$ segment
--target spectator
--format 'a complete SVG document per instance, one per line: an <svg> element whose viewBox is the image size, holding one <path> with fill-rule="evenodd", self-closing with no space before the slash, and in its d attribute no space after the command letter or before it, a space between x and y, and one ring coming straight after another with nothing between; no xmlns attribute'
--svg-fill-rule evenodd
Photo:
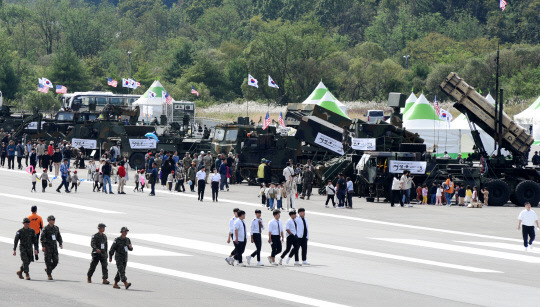
<svg viewBox="0 0 540 307"><path fill-rule="evenodd" d="M447 178L447 179L443 185L443 189L445 194L446 204L447 206L451 206L451 200L453 196L454 190L454 183L450 174Z"/></svg>
<svg viewBox="0 0 540 307"><path fill-rule="evenodd" d="M403 206L403 200L401 196L401 192L399 176L398 174L395 174L393 178L391 189L392 189L391 196L391 207L394 207L396 200L397 199L399 198L399 202L402 208Z"/></svg>
<svg viewBox="0 0 540 307"><path fill-rule="evenodd" d="M219 167L219 171L218 172L220 175L220 191L223 191L225 186L227 187L227 191L229 191L229 186L227 180L228 174L229 174L228 170L229 170L228 166L227 161L225 158Z"/></svg>
<svg viewBox="0 0 540 307"><path fill-rule="evenodd" d="M334 197L335 199L335 189L331 181L329 180L326 187L325 186L325 190L327 197L325 205L326 208L330 207L328 205L328 204L331 199L332 203L332 204L334 208L336 207ZM392 202L392 207L393 205L393 200Z"/></svg>
<svg viewBox="0 0 540 307"><path fill-rule="evenodd" d="M433 181L430 191L430 196L431 200L430 204L433 205L435 205L437 200L437 184L434 182Z"/></svg>

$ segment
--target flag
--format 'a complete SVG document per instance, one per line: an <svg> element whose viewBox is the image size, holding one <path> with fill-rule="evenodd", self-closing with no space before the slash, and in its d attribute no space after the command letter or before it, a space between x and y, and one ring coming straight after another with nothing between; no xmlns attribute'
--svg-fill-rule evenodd
<svg viewBox="0 0 540 307"><path fill-rule="evenodd" d="M117 87L117 81L113 79L108 77L107 80L109 82L107 82L109 86L116 87Z"/></svg>
<svg viewBox="0 0 540 307"><path fill-rule="evenodd" d="M67 89L66 87L61 85L57 85L56 88L56 93L59 94L65 94L67 93Z"/></svg>
<svg viewBox="0 0 540 307"><path fill-rule="evenodd" d="M43 79L42 78L38 78L38 84L43 84Z"/></svg>
<svg viewBox="0 0 540 307"><path fill-rule="evenodd" d="M258 88L258 81L255 79L249 74L248 75L248 85Z"/></svg>
<svg viewBox="0 0 540 307"><path fill-rule="evenodd" d="M123 77L122 82L122 87L128 87L129 89L130 83L128 80L129 79L124 79Z"/></svg>
<svg viewBox="0 0 540 307"><path fill-rule="evenodd" d="M271 87L275 88L279 88L279 87L273 80L270 76L269 74L268 77L268 86Z"/></svg>
<svg viewBox="0 0 540 307"><path fill-rule="evenodd" d="M130 78L128 80L129 84L128 88L135 89L136 89L137 85L136 86L136 81Z"/></svg>
<svg viewBox="0 0 540 307"><path fill-rule="evenodd" d="M449 127L450 127L450 123L452 119L452 117L451 113L443 109L440 109L440 113L439 118L442 120L446 121Z"/></svg>
<svg viewBox="0 0 540 307"><path fill-rule="evenodd" d="M271 123L271 121L268 110L264 121L263 128L264 131Z"/></svg>
<svg viewBox="0 0 540 307"><path fill-rule="evenodd" d="M155 92L149 91L148 92L148 98L156 98L157 96Z"/></svg>
<svg viewBox="0 0 540 307"><path fill-rule="evenodd" d="M280 126L284 128L286 127L282 114L282 112L280 112L279 119Z"/></svg>
<svg viewBox="0 0 540 307"><path fill-rule="evenodd" d="M500 7L502 11L504 11L506 7L507 3L505 0L500 0Z"/></svg>
<svg viewBox="0 0 540 307"><path fill-rule="evenodd" d="M196 94L197 96L198 98L199 96L199 92L197 91L196 90L193 86L192 84L191 86L191 92L192 94Z"/></svg>
<svg viewBox="0 0 540 307"><path fill-rule="evenodd" d="M436 113L439 118L441 117L440 109L436 96L435 97L435 102L434 100L435 109Z"/></svg>
<svg viewBox="0 0 540 307"><path fill-rule="evenodd" d="M46 78L42 78L41 81L42 79L42 84L47 87L52 88L53 88L53 85L51 81Z"/></svg>
<svg viewBox="0 0 540 307"><path fill-rule="evenodd" d="M140 82L135 81L135 89L141 86Z"/></svg>
<svg viewBox="0 0 540 307"><path fill-rule="evenodd" d="M47 93L48 93L49 87L46 86L42 83L40 83L38 87L38 92Z"/></svg>
<svg viewBox="0 0 540 307"><path fill-rule="evenodd" d="M171 105L173 100L171 96L166 92L164 90L163 94L164 93L165 100L167 104Z"/></svg>

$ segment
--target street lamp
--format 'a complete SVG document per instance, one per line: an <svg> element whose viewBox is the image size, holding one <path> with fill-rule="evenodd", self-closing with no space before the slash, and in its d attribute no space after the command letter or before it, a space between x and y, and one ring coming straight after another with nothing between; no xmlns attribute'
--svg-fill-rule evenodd
<svg viewBox="0 0 540 307"><path fill-rule="evenodd" d="M405 59L405 68L408 69L408 60L410 59L410 55L406 55L402 57Z"/></svg>
<svg viewBox="0 0 540 307"><path fill-rule="evenodd" d="M132 52L130 51L126 52L128 53L129 61L128 59L129 67L129 72L130 78L132 78L131 69L131 56Z"/></svg>

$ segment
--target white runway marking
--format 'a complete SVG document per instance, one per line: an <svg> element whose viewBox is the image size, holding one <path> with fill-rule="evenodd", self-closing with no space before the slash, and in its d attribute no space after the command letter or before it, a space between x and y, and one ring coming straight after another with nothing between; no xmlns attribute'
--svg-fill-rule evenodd
<svg viewBox="0 0 540 307"><path fill-rule="evenodd" d="M520 252L525 252L523 244L519 245L520 244L514 244L499 242L489 242L467 241L455 241L455 242L474 245L503 249L515 251ZM531 250L530 250L526 253L531 253L540 254L540 246L538 246L539 248L535 248ZM533 245L536 247L536 244Z"/></svg>
<svg viewBox="0 0 540 307"><path fill-rule="evenodd" d="M190 255L158 249L147 247L141 246L135 243L135 247L133 251L129 252L130 255L137 256L190 256ZM90 244L91 236L86 236L68 233L63 233L62 236L64 242L88 247L90 252ZM114 237L108 235L108 242L110 248L114 241ZM132 237L131 235L128 237Z"/></svg>
<svg viewBox="0 0 540 307"><path fill-rule="evenodd" d="M34 202L40 204L48 204L66 207L76 209L95 212L111 214L123 214L123 212L109 210L97 208L80 205L69 203L56 201L48 200L41 198L36 198L23 196L15 195L4 193L0 193L0 196L16 199Z"/></svg>
<svg viewBox="0 0 540 307"><path fill-rule="evenodd" d="M411 239L404 239L382 238L372 238L378 240L395 243L424 247L443 250L455 252L462 253L477 255L508 260L531 263L540 263L540 258L536 257L529 256L510 253L477 248L434 242L421 240Z"/></svg>
<svg viewBox="0 0 540 307"><path fill-rule="evenodd" d="M250 294L255 294L268 297L275 299L287 301L299 304L303 304L312 306L327 307L344 307L348 305L339 304L281 291L251 285L223 279L169 269L130 261L127 267L141 270L149 272L172 276L193 281L209 284L232 289L233 290L246 292ZM59 250L60 254L88 260L90 260L89 254L63 249ZM13 244L13 240L5 237L0 237L0 242Z"/></svg>

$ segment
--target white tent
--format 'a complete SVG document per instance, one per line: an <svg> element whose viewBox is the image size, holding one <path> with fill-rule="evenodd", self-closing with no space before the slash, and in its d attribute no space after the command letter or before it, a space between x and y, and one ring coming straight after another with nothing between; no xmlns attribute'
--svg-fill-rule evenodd
<svg viewBox="0 0 540 307"><path fill-rule="evenodd" d="M526 128L530 128L532 125L532 134L536 144L540 140L540 97L538 97L529 107L520 113L514 116L514 120L519 124Z"/></svg>
<svg viewBox="0 0 540 307"><path fill-rule="evenodd" d="M150 87L138 100L133 103L133 107L138 106L140 107L139 121L145 120L145 122L148 122L154 118L156 118L159 120L161 115L166 114L167 105L165 99L165 94L166 92L161 83L156 79Z"/></svg>
<svg viewBox="0 0 540 307"><path fill-rule="evenodd" d="M346 106L335 98L323 83L322 80L311 94L302 104L315 104L319 105L323 102L325 101L329 101L333 102L342 110L345 115L347 115L347 110Z"/></svg>
<svg viewBox="0 0 540 307"><path fill-rule="evenodd" d="M404 114L408 111L410 110L410 109L414 104L417 100L418 99L415 95L415 94L411 92L411 94L408 98L405 103L405 107L401 109L401 113Z"/></svg>

